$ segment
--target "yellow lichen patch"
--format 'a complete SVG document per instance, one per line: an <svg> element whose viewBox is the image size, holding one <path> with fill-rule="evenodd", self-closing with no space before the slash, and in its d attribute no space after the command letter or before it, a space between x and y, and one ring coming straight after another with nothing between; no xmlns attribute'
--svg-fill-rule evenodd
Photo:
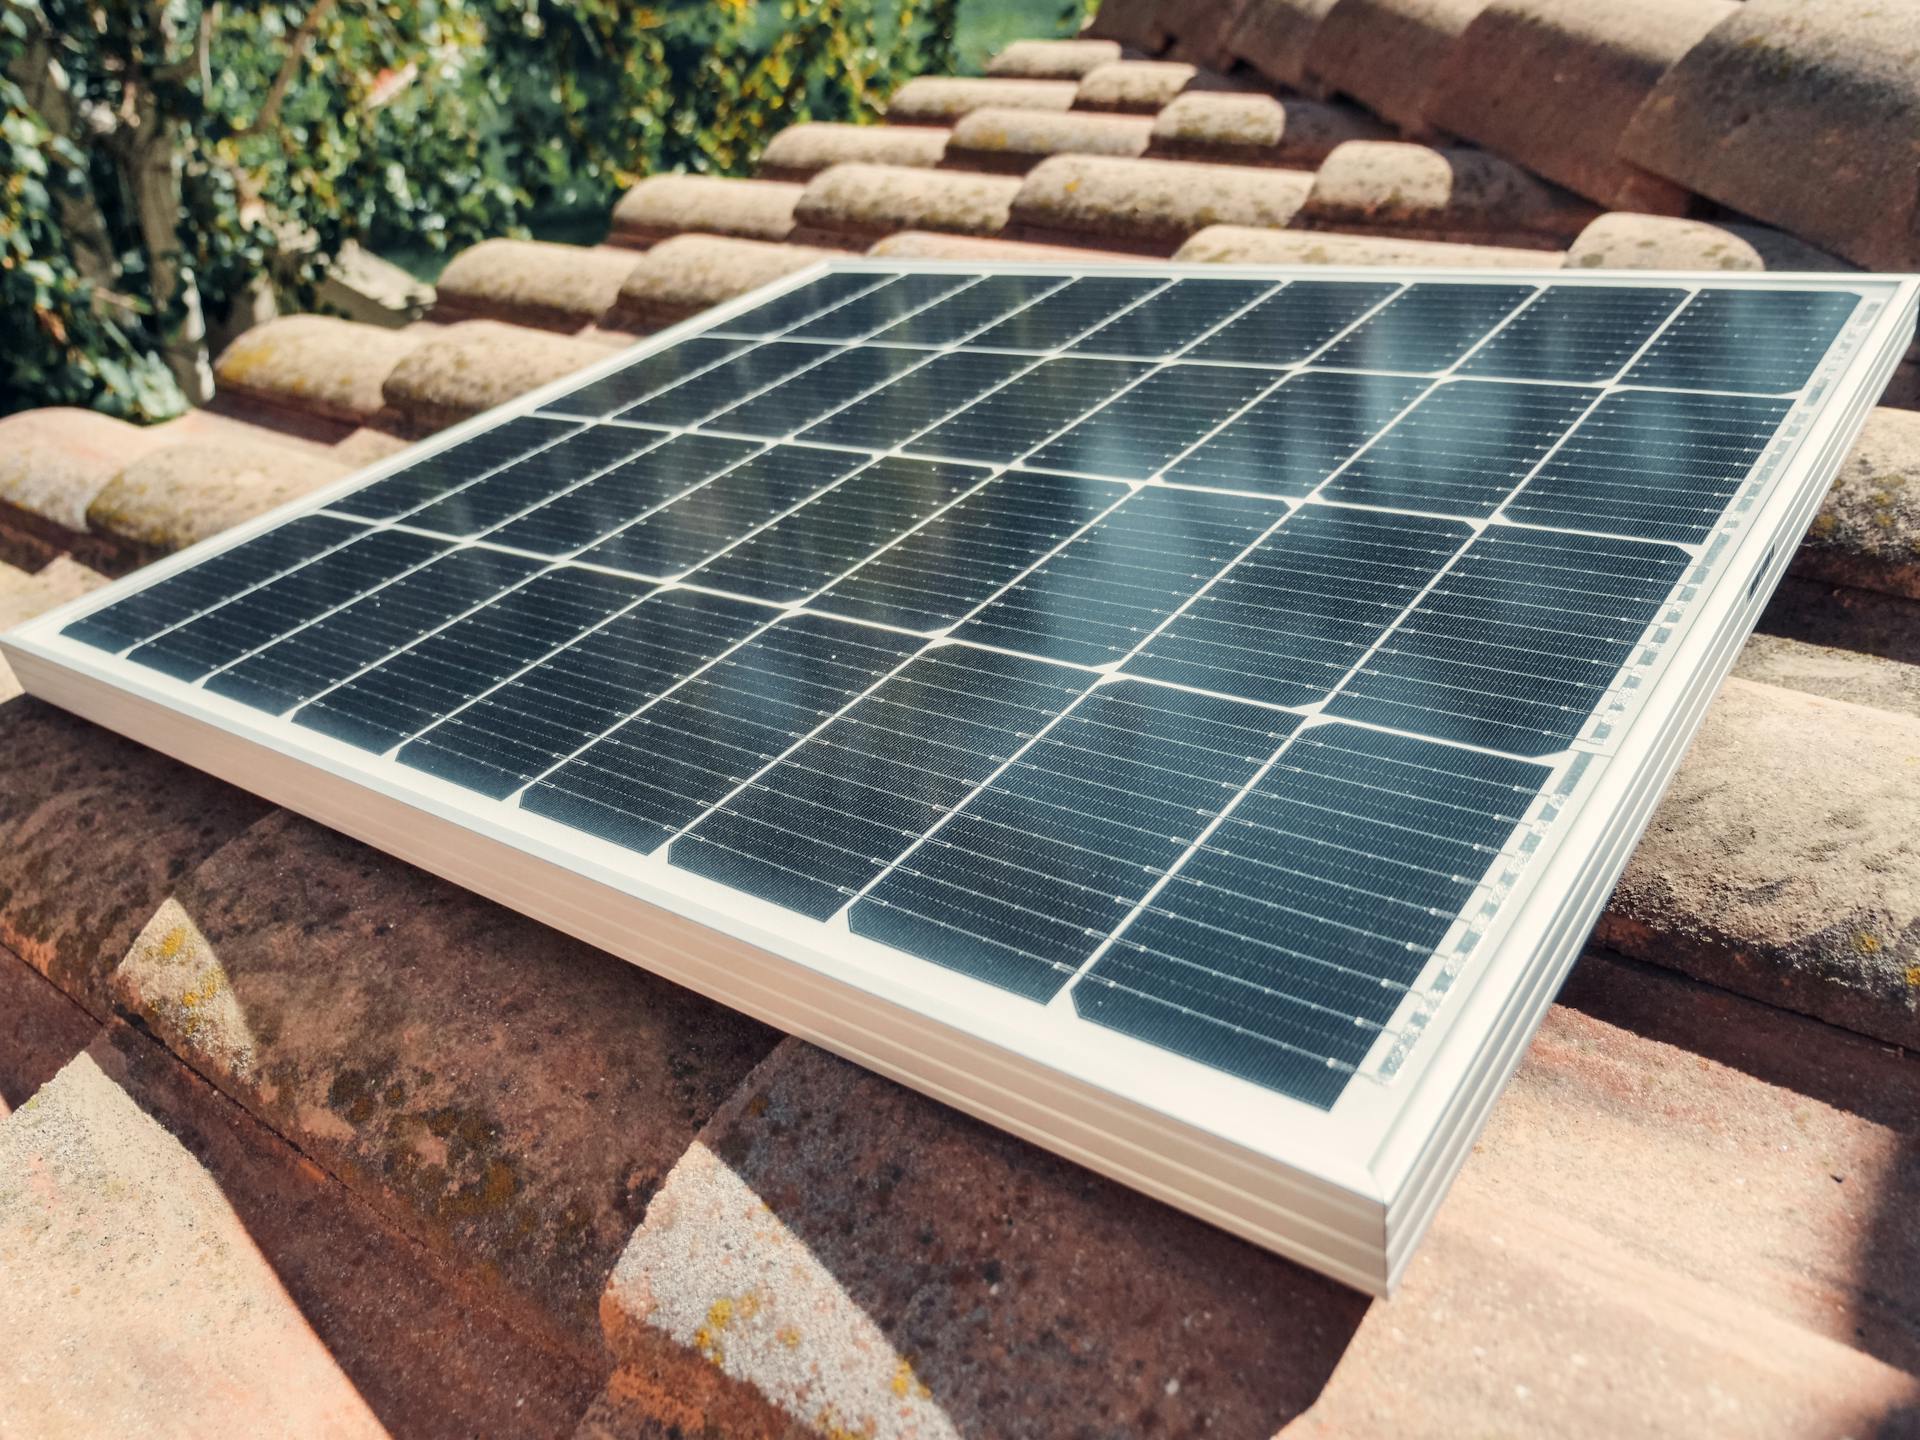
<svg viewBox="0 0 1920 1440"><path fill-rule="evenodd" d="M789 1325L777 1330L776 1337L779 1344L788 1350L797 1349L801 1343L802 1335L797 1327ZM1920 975L1920 967L1915 967L1915 971L1910 971L1910 983L1920 983L1914 976Z"/></svg>
<svg viewBox="0 0 1920 1440"><path fill-rule="evenodd" d="M915 1398L923 1400L931 1398L931 1389L916 1377L911 1360L903 1357L898 1360L890 1384L893 1394L899 1399Z"/></svg>
<svg viewBox="0 0 1920 1440"><path fill-rule="evenodd" d="M1904 977L1907 986L1912 989L1920 989L1920 963L1907 967Z"/></svg>
<svg viewBox="0 0 1920 1440"><path fill-rule="evenodd" d="M830 1405L819 1410L812 1427L828 1440L871 1440L876 1433L876 1423L871 1419L862 1422L857 1430L845 1422Z"/></svg>
<svg viewBox="0 0 1920 1440"><path fill-rule="evenodd" d="M1871 955L1877 953L1881 947L1881 940L1871 932L1862 931L1857 933L1855 937L1856 948L1862 955Z"/></svg>
<svg viewBox="0 0 1920 1440"><path fill-rule="evenodd" d="M185 945L188 937L188 928L182 924L176 924L168 929L155 947L157 956L162 960L171 961L177 958Z"/></svg>

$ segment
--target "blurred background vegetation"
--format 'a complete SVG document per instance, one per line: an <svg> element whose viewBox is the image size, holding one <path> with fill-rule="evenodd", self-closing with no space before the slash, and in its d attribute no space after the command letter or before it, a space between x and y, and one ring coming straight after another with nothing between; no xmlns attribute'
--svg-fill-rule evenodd
<svg viewBox="0 0 1920 1440"><path fill-rule="evenodd" d="M725 175L748 173L769 136L798 119L873 121L896 84L916 73L973 70L1013 37L1071 33L1084 15L1083 0L697 0L646 6L611 0L469 0L0 0L0 413L42 404L82 404L133 420L163 419L209 393L212 343L270 300L284 309L313 309L319 285L344 248L359 243L429 279L449 252L488 236L530 234L593 242L617 194L644 174L683 169Z"/></svg>

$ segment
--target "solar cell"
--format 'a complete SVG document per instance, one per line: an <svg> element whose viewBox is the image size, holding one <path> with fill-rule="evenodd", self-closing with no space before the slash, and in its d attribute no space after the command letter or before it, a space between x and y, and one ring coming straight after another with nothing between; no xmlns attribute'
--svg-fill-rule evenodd
<svg viewBox="0 0 1920 1440"><path fill-rule="evenodd" d="M25 681L139 733L156 706L177 715L167 743L216 769L236 754L334 824L359 825L368 790L420 819L376 834L411 858L498 883L506 898L1155 1188L1349 1279L1384 1285L1404 1256L1384 1242L1423 1176L1452 1166L1451 1118L1395 1132L1411 1105L1402 1075L1447 1074L1444 1113L1476 1124L1504 1046L1539 1013L1694 716L1841 452L1865 390L1910 337L1916 289L1866 277L1806 280L1351 274L1033 267L1010 273L852 262L744 303L152 576L137 577L7 642ZM1418 1143L1404 1170L1363 1195L1343 1175L1379 1176L1400 1135ZM1448 999L1464 976L1485 981L1479 1010Z"/></svg>

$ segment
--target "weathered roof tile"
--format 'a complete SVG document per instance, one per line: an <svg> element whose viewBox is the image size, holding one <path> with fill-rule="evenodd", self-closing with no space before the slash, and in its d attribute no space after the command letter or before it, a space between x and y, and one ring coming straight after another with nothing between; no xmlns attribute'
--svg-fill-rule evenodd
<svg viewBox="0 0 1920 1440"><path fill-rule="evenodd" d="M608 309L637 259L631 250L578 246L526 240L493 239L471 246L454 257L438 281L435 320L485 318L569 332L595 322Z"/></svg>
<svg viewBox="0 0 1920 1440"><path fill-rule="evenodd" d="M1194 63L1209 70L1224 71L1230 68L1234 59L1227 43L1240 21L1250 0L1184 0L1181 4L1167 6L1163 23L1172 39L1165 58Z"/></svg>
<svg viewBox="0 0 1920 1440"><path fill-rule="evenodd" d="M796 237L845 244L865 242L897 230L918 228L988 236L1005 228L1009 207L1022 182L1014 177L846 163L823 172L809 184L795 209Z"/></svg>
<svg viewBox="0 0 1920 1440"><path fill-rule="evenodd" d="M1097 9L1082 31L1082 37L1111 40L1147 55L1157 55L1166 48L1171 38L1166 26L1166 6L1163 0L1102 0Z"/></svg>
<svg viewBox="0 0 1920 1440"><path fill-rule="evenodd" d="M1570 244L1568 263L1572 267L1613 269L1788 270L1834 271L1855 269L1846 262L1769 227L1730 222L1713 222L1618 211L1597 216Z"/></svg>
<svg viewBox="0 0 1920 1440"><path fill-rule="evenodd" d="M1152 153L1166 157L1306 169L1317 167L1337 146L1353 139L1386 139L1391 133L1366 113L1350 105L1254 94L1192 92L1178 96L1161 110L1152 125Z"/></svg>
<svg viewBox="0 0 1920 1440"><path fill-rule="evenodd" d="M1288 225L1305 200L1313 180L1306 173L1181 162L1058 156L1044 161L1029 175L1013 205L1013 225L1022 238L1047 239L1071 238L1166 255L1196 231L1217 223L1274 226Z"/></svg>
<svg viewBox="0 0 1920 1440"><path fill-rule="evenodd" d="M1833 583L1920 599L1920 412L1882 407L1873 410L1792 563L1796 574Z"/></svg>
<svg viewBox="0 0 1920 1440"><path fill-rule="evenodd" d="M1249 0L1222 43L1230 55L1247 64L1273 82L1311 97L1324 98L1325 89L1307 65L1314 34L1338 0Z"/></svg>
<svg viewBox="0 0 1920 1440"><path fill-rule="evenodd" d="M377 414L382 404L382 385L395 366L419 346L419 330L393 329L316 315L294 315L274 319L241 333L221 354L214 369L221 391L278 408L310 413L337 421L358 424Z"/></svg>
<svg viewBox="0 0 1920 1440"><path fill-rule="evenodd" d="M1066 261L1071 263L1138 262L1139 255L1117 251L908 230L891 235L870 246L868 254L893 258L1028 261Z"/></svg>
<svg viewBox="0 0 1920 1440"><path fill-rule="evenodd" d="M1308 70L1324 88L1351 96L1400 129L1408 138L1425 139L1439 134L1429 111L1434 87L1456 42L1488 0L1337 0L1315 30L1305 62Z"/></svg>
<svg viewBox="0 0 1920 1440"><path fill-rule="evenodd" d="M988 106L1066 110L1072 105L1078 87L1075 81L1008 78L963 78L924 75L910 80L893 93L887 104L887 120L899 124L949 125L971 111Z"/></svg>
<svg viewBox="0 0 1920 1440"><path fill-rule="evenodd" d="M1365 236L1313 231L1264 229L1220 224L1197 233L1176 252L1176 260L1215 263L1478 267L1551 269L1560 267L1563 258L1555 252L1488 245L1436 242L1389 236Z"/></svg>
<svg viewBox="0 0 1920 1440"><path fill-rule="evenodd" d="M478 320L447 326L440 335L423 342L396 365L382 386L388 412L398 427L416 435L443 428L605 358L606 347L577 339L492 321Z"/></svg>
<svg viewBox="0 0 1920 1440"><path fill-rule="evenodd" d="M801 182L838 163L859 162L912 167L931 167L942 163L949 131L939 126L877 125L819 122L805 122L788 126L774 135L762 153L757 172L764 178Z"/></svg>
<svg viewBox="0 0 1920 1440"><path fill-rule="evenodd" d="M69 531L85 531L87 505L124 465L156 446L155 432L94 412L66 407L51 407L0 417L0 505Z"/></svg>
<svg viewBox="0 0 1920 1440"><path fill-rule="evenodd" d="M1075 109L1151 115L1189 89L1218 90L1227 88L1226 80L1192 65L1173 61L1128 60L1105 65L1088 73L1079 83L1074 102Z"/></svg>
<svg viewBox="0 0 1920 1440"><path fill-rule="evenodd" d="M1483 239L1508 244L1565 243L1595 218L1594 206L1539 180L1500 157L1465 147L1437 148L1393 141L1351 141L1337 147L1315 173L1311 193L1301 210L1298 224L1333 229L1358 229L1439 240Z"/></svg>
<svg viewBox="0 0 1920 1440"><path fill-rule="evenodd" d="M106 583L105 577L66 556L61 556L35 572L29 573L0 563L0 631L4 631L71 600L75 599Z"/></svg>
<svg viewBox="0 0 1920 1440"><path fill-rule="evenodd" d="M793 228L793 209L804 187L793 183L670 173L645 179L628 191L614 208L611 240L644 246L678 233L699 232L770 241L785 240Z"/></svg>
<svg viewBox="0 0 1920 1440"><path fill-rule="evenodd" d="M1663 73L1738 5L1733 0L1493 0L1471 23L1447 57L1428 107L1439 127L1483 145L1599 203L1664 213L1684 213L1690 197L1685 189L1628 163L1618 155L1619 137Z"/></svg>
<svg viewBox="0 0 1920 1440"><path fill-rule="evenodd" d="M238 523L345 477L353 467L328 458L300 453L278 445L233 439L183 442L160 448L126 466L90 503L86 517L90 528L127 546L136 554L156 555L194 544Z"/></svg>
<svg viewBox="0 0 1920 1440"><path fill-rule="evenodd" d="M946 151L952 163L974 169L1022 173L1047 156L1058 154L1088 154L1136 157L1145 153L1155 125L1149 117L1072 111L1063 113L990 107L972 112L957 123Z"/></svg>
<svg viewBox="0 0 1920 1440"><path fill-rule="evenodd" d="M1095 68L1122 59L1122 46L1117 41L1094 39L1020 40L1009 44L986 63L985 72L989 77L1010 78L1078 80Z"/></svg>
<svg viewBox="0 0 1920 1440"><path fill-rule="evenodd" d="M1913 137L1920 134L1920 7L1869 0L1745 0L1667 72L1635 116L1622 141L1622 153L1632 162L1870 268L1920 269L1920 165L1914 164Z"/></svg>
<svg viewBox="0 0 1920 1440"><path fill-rule="evenodd" d="M643 332L677 323L701 311L829 257L836 252L810 247L687 233L660 242L645 253L627 277L604 323L610 326Z"/></svg>

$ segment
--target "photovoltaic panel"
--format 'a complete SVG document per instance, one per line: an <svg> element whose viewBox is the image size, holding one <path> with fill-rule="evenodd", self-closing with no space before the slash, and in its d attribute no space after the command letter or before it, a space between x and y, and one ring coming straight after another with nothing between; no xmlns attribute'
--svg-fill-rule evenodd
<svg viewBox="0 0 1920 1440"><path fill-rule="evenodd" d="M212 546L72 606L5 643L23 683L866 1061L1363 1285L1386 1285L1599 903L1698 713L1911 329L1916 288L1869 277L1703 277L1026 267L846 262L739 302Z"/></svg>

